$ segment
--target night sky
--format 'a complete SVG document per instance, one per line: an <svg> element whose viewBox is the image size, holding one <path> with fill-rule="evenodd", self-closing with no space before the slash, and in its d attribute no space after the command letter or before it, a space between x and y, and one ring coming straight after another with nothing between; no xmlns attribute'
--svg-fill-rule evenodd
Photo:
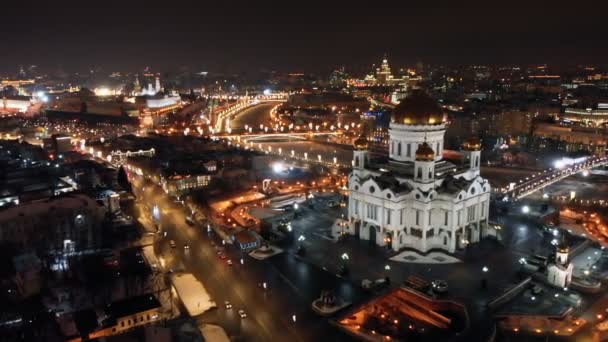
<svg viewBox="0 0 608 342"><path fill-rule="evenodd" d="M608 23L605 18L608 10L608 1L531 1L524 2L502 1L447 1L432 7L427 1L408 6L391 6L390 2L368 1L364 8L351 3L321 5L308 1L248 1L218 1L219 5L203 0L187 5L180 1L164 1L162 5L153 5L151 1L134 4L128 1L110 3L98 1L84 7L86 0L70 6L51 1L37 5L31 2L2 3L0 10L0 36L3 44L0 53L0 72L14 72L21 65L37 64L43 70L81 71L94 67L107 71L120 70L139 70L146 66L165 71L187 67L191 70L236 71L267 69L286 71L325 71L340 65L362 68L374 63L386 52L394 65L413 64L418 61L449 64L476 63L604 63L608 61Z"/></svg>

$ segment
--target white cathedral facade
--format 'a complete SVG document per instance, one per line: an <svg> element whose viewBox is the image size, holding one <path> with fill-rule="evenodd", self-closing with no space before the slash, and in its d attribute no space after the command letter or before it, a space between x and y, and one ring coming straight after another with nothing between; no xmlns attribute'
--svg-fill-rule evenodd
<svg viewBox="0 0 608 342"><path fill-rule="evenodd" d="M153 86L152 83L148 83L147 87L143 88L141 88L138 75L136 77L134 87L134 96L154 96L158 94L163 91L163 89L161 85L159 77L155 77L155 83Z"/></svg>
<svg viewBox="0 0 608 342"><path fill-rule="evenodd" d="M494 228L488 224L490 197L490 183L479 175L481 145L478 139L470 139L465 144L465 165L456 165L442 159L446 126L446 118L441 107L422 90L415 90L394 109L389 128L389 159L381 162L371 160L365 135L356 140L353 161L353 170L349 177L349 202L348 206L349 232L363 239L375 241L377 245L389 247L396 251L406 248L411 248L422 252L437 249L452 253L468 244L477 242L486 235L496 235Z"/></svg>

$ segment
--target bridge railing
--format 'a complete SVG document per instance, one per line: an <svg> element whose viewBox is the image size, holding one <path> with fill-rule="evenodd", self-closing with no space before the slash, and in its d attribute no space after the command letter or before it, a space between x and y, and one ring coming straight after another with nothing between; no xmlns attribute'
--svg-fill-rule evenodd
<svg viewBox="0 0 608 342"><path fill-rule="evenodd" d="M545 187L555 183L575 174L590 169L608 164L608 157L597 157L581 163L574 164L565 169L558 169L551 172L547 173L548 170L543 171L537 176L525 180L520 180L519 183L511 188L506 188L498 189L497 194L506 198L513 200L517 200L525 197Z"/></svg>

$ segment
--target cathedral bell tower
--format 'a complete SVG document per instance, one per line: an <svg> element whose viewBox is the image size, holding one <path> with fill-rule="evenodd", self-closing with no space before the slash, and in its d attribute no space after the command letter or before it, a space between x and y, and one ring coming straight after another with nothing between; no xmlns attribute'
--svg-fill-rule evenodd
<svg viewBox="0 0 608 342"><path fill-rule="evenodd" d="M471 172L473 170L474 176L478 176L480 171L481 147L481 141L477 138L468 138L463 144L464 150L468 160L468 167Z"/></svg>
<svg viewBox="0 0 608 342"><path fill-rule="evenodd" d="M369 161L369 143L364 129L360 135L353 143L354 147L353 158L353 170L361 170L365 169L368 165Z"/></svg>
<svg viewBox="0 0 608 342"><path fill-rule="evenodd" d="M434 182L434 177L435 169L434 171L435 161L435 154L432 148L425 142L419 146L415 153L414 172L414 179L416 182L427 183Z"/></svg>

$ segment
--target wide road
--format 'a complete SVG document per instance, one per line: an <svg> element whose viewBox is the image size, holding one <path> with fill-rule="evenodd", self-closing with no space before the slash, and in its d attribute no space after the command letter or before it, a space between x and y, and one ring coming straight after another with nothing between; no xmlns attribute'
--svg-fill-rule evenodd
<svg viewBox="0 0 608 342"><path fill-rule="evenodd" d="M264 261L259 261L241 253L236 247L226 244L225 254L233 261L233 266L229 266L226 261L219 259L212 242L221 247L221 240L212 232L207 232L206 227L193 227L186 224L183 209L171 209L161 196L147 194L146 199L152 203L158 203L161 208L162 229L167 231L167 236L159 238L155 246L158 257L164 259L165 269L181 270L193 273L196 278L202 282L211 296L218 303L218 309L204 314L197 319L201 322L216 323L224 327L231 336L238 337L238 341L312 341L316 340L351 341L351 339L330 325L327 320L316 315L311 309L311 301L318 297L322 289L334 289L339 296L347 300L359 302L364 296L359 288L321 269L299 260L291 254L279 255ZM237 313L238 309L244 309L249 316L245 319L240 319ZM230 311L224 307L224 301L229 301L234 306ZM177 244L177 248L171 248L168 243L172 238ZM258 284L267 282L268 290L264 291ZM190 246L189 250L184 249L185 243ZM296 315L296 323L292 319L292 315ZM244 264L239 263L242 257Z"/></svg>
<svg viewBox="0 0 608 342"><path fill-rule="evenodd" d="M254 131L259 130L260 124L268 126L270 123L270 110L278 104L275 102L266 102L248 108L235 115L235 117L230 120L230 128L233 130L243 130L246 125L253 128Z"/></svg>

